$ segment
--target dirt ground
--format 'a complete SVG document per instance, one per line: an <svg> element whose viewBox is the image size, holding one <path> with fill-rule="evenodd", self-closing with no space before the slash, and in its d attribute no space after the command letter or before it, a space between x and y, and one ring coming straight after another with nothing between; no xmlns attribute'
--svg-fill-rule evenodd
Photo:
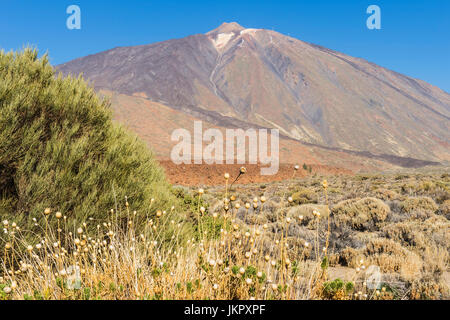
<svg viewBox="0 0 450 320"><path fill-rule="evenodd" d="M224 176L225 172L230 174L230 183L238 176L241 165L236 164L230 165L205 165L185 164L177 165L169 160L160 160L161 165L165 170L167 176L170 182L175 185L193 186L198 185L221 185L225 184ZM311 173L303 169L301 163L299 171L294 171L294 165L290 164L280 164L278 173L274 175L262 176L261 171L262 165L245 165L247 172L238 179L239 184L258 183L263 183L287 180L292 178L295 172L295 177L303 177L314 174L351 175L353 171L320 165L311 165Z"/></svg>

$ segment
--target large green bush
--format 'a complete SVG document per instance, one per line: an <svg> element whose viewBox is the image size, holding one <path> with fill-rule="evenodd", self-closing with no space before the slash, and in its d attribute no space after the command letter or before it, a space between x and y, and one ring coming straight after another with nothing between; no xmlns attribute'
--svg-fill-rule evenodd
<svg viewBox="0 0 450 320"><path fill-rule="evenodd" d="M100 99L81 77L77 78L57 76L46 55L39 59L37 50L26 49L18 53L0 53L0 219L8 218L17 222L31 222L32 217L41 218L43 210L48 207L67 215L68 220L86 221L87 217L104 218L112 208L123 207L126 195L132 209L145 216L172 205L172 196L162 170L157 164L148 148L133 135L112 122L108 102ZM151 198L156 199L151 205Z"/></svg>

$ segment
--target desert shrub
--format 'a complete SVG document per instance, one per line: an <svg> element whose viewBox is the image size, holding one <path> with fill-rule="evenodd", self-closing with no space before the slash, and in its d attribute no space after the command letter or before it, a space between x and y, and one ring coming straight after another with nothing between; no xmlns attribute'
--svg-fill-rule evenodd
<svg viewBox="0 0 450 320"><path fill-rule="evenodd" d="M401 192L404 194L410 194L416 191L417 185L414 183L406 183L401 186Z"/></svg>
<svg viewBox="0 0 450 320"><path fill-rule="evenodd" d="M399 174L397 175L396 175L394 179L398 181L401 180L405 180L410 178L410 176L406 174Z"/></svg>
<svg viewBox="0 0 450 320"><path fill-rule="evenodd" d="M421 272L422 262L418 255L401 246L399 243L389 239L380 238L371 240L363 251L369 264L373 264L379 266L382 272L394 272L399 273L406 279L411 279Z"/></svg>
<svg viewBox="0 0 450 320"><path fill-rule="evenodd" d="M390 200L390 201L395 200L399 198L399 195L394 191L388 189L380 188L376 190L375 190L374 194L376 198L380 199L385 201Z"/></svg>
<svg viewBox="0 0 450 320"><path fill-rule="evenodd" d="M250 225L262 225L268 222L267 218L265 216L257 214L252 213L248 213L250 214L245 215L244 220L245 218L245 222Z"/></svg>
<svg viewBox="0 0 450 320"><path fill-rule="evenodd" d="M402 202L401 207L401 211L415 218L427 218L429 217L438 210L438 207L434 200L429 197L410 197Z"/></svg>
<svg viewBox="0 0 450 320"><path fill-rule="evenodd" d="M405 246L411 246L421 250L430 246L440 246L445 247L450 241L450 235L448 231L450 227L450 222L442 216L434 216L423 221L415 220L414 219L393 224L387 225L383 230L385 237L395 240Z"/></svg>
<svg viewBox="0 0 450 320"><path fill-rule="evenodd" d="M409 299L418 300L428 300L443 299L447 300L450 298L449 289L448 285L442 281L433 277L432 275L427 275L418 279L414 279L410 284Z"/></svg>
<svg viewBox="0 0 450 320"><path fill-rule="evenodd" d="M45 208L49 207L68 216L72 222L79 223L89 217L98 218L105 215L113 208L125 207L125 196L140 217L166 206L173 201L169 186L161 169L146 146L134 135L113 123L108 102L100 99L81 77L77 78L56 76L46 56L39 58L36 50L27 49L18 53L0 53L0 203L9 205L2 217L31 224L31 218L40 218Z"/></svg>
<svg viewBox="0 0 450 320"><path fill-rule="evenodd" d="M370 198L344 200L338 203L332 210L334 223L338 227L342 227L346 225L351 226L352 229L360 231L370 230L374 230L378 224L386 220L390 211L389 207L382 201L378 199L368 197Z"/></svg>
<svg viewBox="0 0 450 320"><path fill-rule="evenodd" d="M448 231L450 227L450 223L444 218L439 216L435 216L424 221L410 220L389 225L383 228L384 237L391 239L419 255L424 263L423 268L423 272L440 273L446 271L449 261L449 253L447 248L450 241L450 235Z"/></svg>
<svg viewBox="0 0 450 320"><path fill-rule="evenodd" d="M405 246L408 246L422 248L426 247L426 238L422 232L420 232L416 226L417 222L415 221L408 221L406 222L401 222L393 224L386 226L383 230L385 233L386 238L392 239L400 243Z"/></svg>
<svg viewBox="0 0 450 320"><path fill-rule="evenodd" d="M287 211L287 216L292 218L294 221L298 221L299 224L311 227L316 229L317 223L310 224L315 218L313 214L313 211L317 210L320 214L321 218L325 218L328 217L329 213L328 207L326 205L310 204L303 204L305 205L296 206L289 208L288 213ZM299 216L303 216L303 220L299 220Z"/></svg>
<svg viewBox="0 0 450 320"><path fill-rule="evenodd" d="M348 247L344 249L335 257L335 262L343 266L347 266L353 268L357 267L359 264L359 262L363 256L363 255L360 250L355 249L350 247Z"/></svg>
<svg viewBox="0 0 450 320"><path fill-rule="evenodd" d="M440 213L448 219L450 219L450 200L446 200L441 204L440 209Z"/></svg>
<svg viewBox="0 0 450 320"><path fill-rule="evenodd" d="M369 175L361 174L363 175L359 175L355 176L355 180L358 181L365 181L370 179L372 177Z"/></svg>
<svg viewBox="0 0 450 320"><path fill-rule="evenodd" d="M313 190L304 188L292 194L293 202L293 203L298 205L312 203L317 203L318 201L318 197Z"/></svg>

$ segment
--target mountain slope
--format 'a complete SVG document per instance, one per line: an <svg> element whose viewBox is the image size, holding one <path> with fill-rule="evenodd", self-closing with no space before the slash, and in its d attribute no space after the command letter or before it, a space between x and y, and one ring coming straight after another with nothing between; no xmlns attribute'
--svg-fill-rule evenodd
<svg viewBox="0 0 450 320"><path fill-rule="evenodd" d="M219 125L226 125L234 120L238 123L279 129L283 135L301 141L328 147L444 162L450 161L450 95L436 87L383 68L362 59L352 57L267 30L257 29L245 29L235 23L226 23L208 33L142 46L118 48L72 61L58 67L65 74L77 74L82 72L99 89L105 89L132 96L138 96L157 102Z"/></svg>

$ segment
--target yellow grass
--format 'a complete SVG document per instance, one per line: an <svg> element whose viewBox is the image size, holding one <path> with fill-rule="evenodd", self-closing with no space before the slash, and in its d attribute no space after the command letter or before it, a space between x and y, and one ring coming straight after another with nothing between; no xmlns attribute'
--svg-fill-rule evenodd
<svg viewBox="0 0 450 320"><path fill-rule="evenodd" d="M38 243L26 243L27 231L11 221L3 221L4 232L0 270L0 299L324 299L391 299L393 294L384 290L372 290L367 288L365 283L349 282L349 290L330 279L328 273L330 236L331 228L326 180L322 184L325 202L321 211L314 210L311 217L316 239L311 243L304 241L302 247L289 246L287 229L293 220L304 218L287 215L288 208L282 207L276 217L282 228L273 238L267 238L267 225L247 226L237 221L236 216L241 202L233 196L229 197L228 176L223 194L223 207L209 214L198 202L195 234L183 245L180 237L183 224L171 220L171 212L159 211L155 217L147 219L144 231L137 235L134 220L137 213L130 211L128 201L124 201L127 217L125 223L119 221L120 212L112 210L106 221L87 221L73 230L68 230L68 219L61 213L48 209L43 212L45 224L40 226L41 233L34 236L40 239ZM254 198L253 203L241 204L246 208L260 206L262 212L267 198ZM358 271L364 268L365 260L359 260L354 264ZM174 231L168 241L165 232L169 228ZM285 191L284 196L288 204L294 201ZM326 219L324 230L320 230L320 219ZM197 194L199 201L205 190L199 189ZM212 236L214 229L221 230L216 237ZM319 243L325 243L325 247L319 247Z"/></svg>

